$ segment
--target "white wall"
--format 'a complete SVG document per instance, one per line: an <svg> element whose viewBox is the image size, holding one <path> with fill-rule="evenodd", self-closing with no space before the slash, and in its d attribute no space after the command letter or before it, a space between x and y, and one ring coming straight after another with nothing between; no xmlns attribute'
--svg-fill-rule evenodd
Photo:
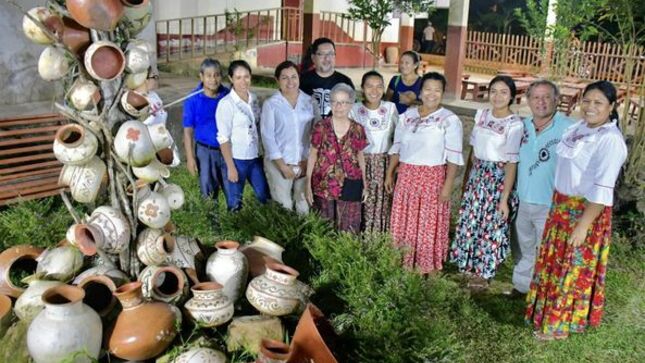
<svg viewBox="0 0 645 363"><path fill-rule="evenodd" d="M155 17L158 20L163 20L180 18L207 15L224 14L226 9L230 11L236 9L241 12L244 11L276 8L281 6L281 0L264 0L260 1L254 0L158 0L154 1Z"/></svg>

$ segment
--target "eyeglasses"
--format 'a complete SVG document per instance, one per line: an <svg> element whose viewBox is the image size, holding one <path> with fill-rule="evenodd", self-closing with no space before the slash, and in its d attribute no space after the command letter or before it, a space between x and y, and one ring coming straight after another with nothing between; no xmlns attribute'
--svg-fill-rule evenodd
<svg viewBox="0 0 645 363"><path fill-rule="evenodd" d="M315 55L321 58L331 58L336 56L335 52L325 53L316 52Z"/></svg>
<svg viewBox="0 0 645 363"><path fill-rule="evenodd" d="M345 106L354 104L350 101L333 101L333 100L329 102L333 107L341 105Z"/></svg>

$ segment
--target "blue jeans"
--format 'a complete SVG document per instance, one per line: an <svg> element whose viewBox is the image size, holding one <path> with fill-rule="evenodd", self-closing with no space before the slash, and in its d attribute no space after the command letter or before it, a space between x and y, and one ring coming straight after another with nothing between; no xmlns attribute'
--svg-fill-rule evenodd
<svg viewBox="0 0 645 363"><path fill-rule="evenodd" d="M248 180L254 191L256 197L260 203L265 204L269 197L269 190L266 178L264 172L261 157L256 159L244 160L233 159L236 168L238 173L238 182L233 183L228 180L227 171L223 172L224 184L225 186L224 190L226 197L228 210L236 211L242 208L242 199L245 182Z"/></svg>
<svg viewBox="0 0 645 363"><path fill-rule="evenodd" d="M226 170L226 165L220 150L218 150L195 143L195 153L199 176L199 183L202 196L211 198L217 201L219 191L220 187L224 187L224 181Z"/></svg>

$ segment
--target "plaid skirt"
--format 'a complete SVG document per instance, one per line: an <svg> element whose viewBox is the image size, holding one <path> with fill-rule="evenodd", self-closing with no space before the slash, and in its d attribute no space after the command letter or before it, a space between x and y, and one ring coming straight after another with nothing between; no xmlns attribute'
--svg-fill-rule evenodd
<svg viewBox="0 0 645 363"><path fill-rule="evenodd" d="M355 233L360 233L361 217L361 201L356 202L339 200L330 200L315 196L314 197L313 209L317 211L320 215L322 217L334 223L335 228L336 228L340 231Z"/></svg>
<svg viewBox="0 0 645 363"><path fill-rule="evenodd" d="M365 154L366 166L366 184L365 184L367 195L366 201L363 205L363 230L367 232L386 232L389 228L389 223L392 201L392 196L386 192L384 184L386 171L389 163L389 156L386 154Z"/></svg>

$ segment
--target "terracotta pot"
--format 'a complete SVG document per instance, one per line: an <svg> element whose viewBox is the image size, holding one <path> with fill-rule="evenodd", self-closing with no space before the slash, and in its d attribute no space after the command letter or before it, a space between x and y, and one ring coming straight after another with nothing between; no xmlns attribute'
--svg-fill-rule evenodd
<svg viewBox="0 0 645 363"><path fill-rule="evenodd" d="M96 108L101 99L101 94L99 88L92 82L79 76L70 89L68 98L71 105L76 109L80 111L91 110Z"/></svg>
<svg viewBox="0 0 645 363"><path fill-rule="evenodd" d="M12 273L18 273L22 272L28 275L35 273L37 267L37 263L36 259L40 256L44 249L28 245L17 245L9 248L0 253L0 294L6 295L17 299L26 289L13 284L10 277Z"/></svg>
<svg viewBox="0 0 645 363"><path fill-rule="evenodd" d="M116 299L113 294L117 287L114 281L107 276L103 275L92 275L84 278L78 283L78 287L83 289L86 293L83 302L99 314L99 316L104 317L108 315L114 308L116 304Z"/></svg>
<svg viewBox="0 0 645 363"><path fill-rule="evenodd" d="M296 279L299 274L296 270L288 266L282 264L270 262L266 264L266 272L262 275L255 278L250 282L246 291L246 296L249 302L259 311L264 314L272 316L281 316L293 313L298 307L300 303L298 287L295 283Z"/></svg>
<svg viewBox="0 0 645 363"><path fill-rule="evenodd" d="M147 266L140 274L138 280L142 282L142 293L145 298L165 302L171 304L176 304L182 301L188 296L189 286L188 279L185 273L180 269L174 266Z"/></svg>
<svg viewBox="0 0 645 363"><path fill-rule="evenodd" d="M151 228L159 229L164 227L170 220L171 209L166 198L162 195L156 192L150 192L147 197L143 198L140 202L137 212L137 215L140 222Z"/></svg>
<svg viewBox="0 0 645 363"><path fill-rule="evenodd" d="M213 349L207 348L193 348L181 354L170 363L227 363L228 361L225 354L219 351Z"/></svg>
<svg viewBox="0 0 645 363"><path fill-rule="evenodd" d="M24 34L32 41L38 44L50 44L54 42L54 40L47 36L43 30L39 27L29 18L25 14L22 24ZM46 7L34 7L28 11L28 14L38 20L47 28L52 30L57 23L62 23L61 19L53 14Z"/></svg>
<svg viewBox="0 0 645 363"><path fill-rule="evenodd" d="M121 160L127 164L138 167L144 166L151 162L155 157L155 152L154 145L150 136L147 128L141 121L131 120L123 123L119 128L114 138L114 148L115 152Z"/></svg>
<svg viewBox="0 0 645 363"><path fill-rule="evenodd" d="M136 118L142 118L148 114L149 106L149 102L145 96L139 92L130 90L123 93L120 100L120 104L122 108L127 114Z"/></svg>
<svg viewBox="0 0 645 363"><path fill-rule="evenodd" d="M147 228L140 233L137 240L137 255L140 261L147 266L158 265L165 263L175 248L175 238L159 229Z"/></svg>
<svg viewBox="0 0 645 363"><path fill-rule="evenodd" d="M127 20L127 26L131 35L135 35L144 29L150 21L152 17L152 3L148 0L122 0L124 6L125 12L124 16Z"/></svg>
<svg viewBox="0 0 645 363"><path fill-rule="evenodd" d="M227 322L233 317L234 309L232 302L223 294L223 286L215 282L206 282L197 284L191 288L194 296L183 306L187 311L189 316L201 327L215 327L223 324Z"/></svg>
<svg viewBox="0 0 645 363"><path fill-rule="evenodd" d="M107 41L99 41L92 43L86 51L84 57L84 64L89 74L95 79L101 81L109 81L114 79L121 75L125 68L125 56L122 50L114 43Z"/></svg>
<svg viewBox="0 0 645 363"><path fill-rule="evenodd" d="M176 316L170 305L162 302L144 302L141 290L142 283L137 281L123 285L116 290L114 294L123 306L123 310L117 318L108 340L108 348L111 354L117 357L128 360L144 360L153 358L159 355L170 345L176 334L175 322Z"/></svg>
<svg viewBox="0 0 645 363"><path fill-rule="evenodd" d="M42 79L49 81L57 80L65 76L69 70L69 61L62 50L49 45L42 52L38 61L38 72Z"/></svg>
<svg viewBox="0 0 645 363"><path fill-rule="evenodd" d="M156 159L153 159L150 163L142 167L132 167L132 172L137 178L146 182L151 183L162 180L170 176L170 171L167 166L160 162Z"/></svg>
<svg viewBox="0 0 645 363"><path fill-rule="evenodd" d="M260 352L256 361L256 363L286 363L290 353L290 346L280 341L269 339L262 339L260 347Z"/></svg>
<svg viewBox="0 0 645 363"><path fill-rule="evenodd" d="M69 186L71 191L72 198L78 202L83 203L92 203L96 198L106 177L106 167L103 161L95 155L87 163L80 165L64 165L58 181L59 186Z"/></svg>
<svg viewBox="0 0 645 363"><path fill-rule="evenodd" d="M77 22L86 27L106 31L113 31L124 12L123 6L120 0L66 0L66 6L70 14Z"/></svg>
<svg viewBox="0 0 645 363"><path fill-rule="evenodd" d="M60 127L55 134L55 139L53 145L53 151L56 158L63 164L76 165L81 165L87 163L96 154L98 147L98 140L94 134L78 124L68 124Z"/></svg>
<svg viewBox="0 0 645 363"><path fill-rule="evenodd" d="M308 304L299 321L292 339L291 346L291 354L287 362L292 363L308 363L312 360L317 363L338 363L328 346L334 346L336 335L333 328L325 318L321 311L314 304Z"/></svg>
<svg viewBox="0 0 645 363"><path fill-rule="evenodd" d="M265 256L270 258L269 262L275 262L282 263L282 255L284 248L271 240L258 236L254 236L253 242L245 245L240 248L241 252L246 256L249 263L249 273L251 277L256 277L264 274L266 267Z"/></svg>
<svg viewBox="0 0 645 363"><path fill-rule="evenodd" d="M0 294L0 338L2 338L11 323L12 317L12 301L8 296Z"/></svg>
<svg viewBox="0 0 645 363"><path fill-rule="evenodd" d="M91 43L91 38L89 29L77 23L74 19L67 17L59 18L61 17L53 16L46 19L43 23L56 37L58 41L59 41L66 45L74 54L79 55L83 54L87 48Z"/></svg>
<svg viewBox="0 0 645 363"><path fill-rule="evenodd" d="M45 309L36 316L29 326L27 334L27 345L30 355L36 363L42 363L59 362L78 352L84 352L88 356L84 361L97 360L100 351L102 339L102 323L99 315L82 302L85 292L80 288L68 285L63 285L48 289L43 293L42 298L45 304Z"/></svg>
<svg viewBox="0 0 645 363"><path fill-rule="evenodd" d="M59 247L47 249L37 258L38 263L36 271L37 278L51 280L55 280L65 282L72 280L75 275L79 272L83 264L83 255L77 248L68 245Z"/></svg>
<svg viewBox="0 0 645 363"><path fill-rule="evenodd" d="M245 256L238 250L239 243L234 241L221 241L216 244L217 251L211 255L208 259L206 267L206 273L209 280L217 282L224 286L224 293L234 304L242 292L247 280L248 268L248 263Z"/></svg>
<svg viewBox="0 0 645 363"><path fill-rule="evenodd" d="M29 283L29 287L18 298L15 303L14 312L17 317L22 320L32 320L43 309L45 305L42 299L42 294L47 290L52 287L64 285L64 283L57 281L52 281L32 279Z"/></svg>
<svg viewBox="0 0 645 363"><path fill-rule="evenodd" d="M95 227L101 231L103 235L103 239L102 244L94 246L94 252L98 248L108 253L115 254L121 253L129 244L131 232L129 223L127 219L118 209L108 206L100 206L94 210L88 220L88 224Z"/></svg>

